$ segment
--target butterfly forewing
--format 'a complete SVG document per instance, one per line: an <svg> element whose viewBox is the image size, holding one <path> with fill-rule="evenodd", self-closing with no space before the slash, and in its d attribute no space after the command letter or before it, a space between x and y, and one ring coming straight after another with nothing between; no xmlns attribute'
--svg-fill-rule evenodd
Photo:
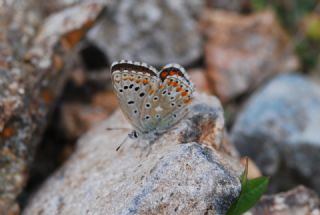
<svg viewBox="0 0 320 215"><path fill-rule="evenodd" d="M125 61L121 61L121 62L113 64L111 68L112 77L114 89L119 101L120 107L124 114L128 119L131 123L135 129L141 132L145 130L142 126L142 121L141 121L143 106L151 90L156 90L159 84L159 80L157 76L157 71L152 67L142 64L135 62Z"/></svg>

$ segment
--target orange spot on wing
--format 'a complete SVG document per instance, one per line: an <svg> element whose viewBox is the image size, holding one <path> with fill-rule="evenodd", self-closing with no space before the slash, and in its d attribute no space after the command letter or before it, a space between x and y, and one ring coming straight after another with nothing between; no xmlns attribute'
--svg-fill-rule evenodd
<svg viewBox="0 0 320 215"><path fill-rule="evenodd" d="M154 94L154 90L152 88L149 92L150 95Z"/></svg>
<svg viewBox="0 0 320 215"><path fill-rule="evenodd" d="M162 72L161 71L160 77L163 79L167 77L168 76L168 72L164 72L166 71Z"/></svg>
<svg viewBox="0 0 320 215"><path fill-rule="evenodd" d="M150 82L148 80L144 79L143 82L144 85L148 84Z"/></svg>
<svg viewBox="0 0 320 215"><path fill-rule="evenodd" d="M173 83L172 85L175 87L178 86L178 83L174 82Z"/></svg>
<svg viewBox="0 0 320 215"><path fill-rule="evenodd" d="M176 92L179 92L183 89L181 87L177 87L176 90Z"/></svg>
<svg viewBox="0 0 320 215"><path fill-rule="evenodd" d="M159 89L161 89L165 86L163 84L160 84Z"/></svg>
<svg viewBox="0 0 320 215"><path fill-rule="evenodd" d="M181 93L181 96L187 96L188 94L189 93L185 91Z"/></svg>
<svg viewBox="0 0 320 215"><path fill-rule="evenodd" d="M170 77L171 76L176 75L178 73L176 71L172 70L169 72Z"/></svg>
<svg viewBox="0 0 320 215"><path fill-rule="evenodd" d="M190 98L183 101L185 104L188 104L192 102L192 98L191 100Z"/></svg>

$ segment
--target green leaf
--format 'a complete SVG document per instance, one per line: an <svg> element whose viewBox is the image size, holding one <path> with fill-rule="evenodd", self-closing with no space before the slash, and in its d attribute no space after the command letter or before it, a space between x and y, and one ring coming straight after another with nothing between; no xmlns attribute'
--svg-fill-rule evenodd
<svg viewBox="0 0 320 215"><path fill-rule="evenodd" d="M236 202L234 202L227 213L227 215L240 215L242 214L251 208L258 202L261 197L266 191L268 184L269 179L266 177L261 177L250 180L249 181L245 175L245 177L243 176L247 173L243 173L241 177L242 190L238 199Z"/></svg>
<svg viewBox="0 0 320 215"><path fill-rule="evenodd" d="M242 189L247 185L248 177L247 178L248 174L248 157L246 157L245 160L245 169L241 176L240 175L240 180Z"/></svg>

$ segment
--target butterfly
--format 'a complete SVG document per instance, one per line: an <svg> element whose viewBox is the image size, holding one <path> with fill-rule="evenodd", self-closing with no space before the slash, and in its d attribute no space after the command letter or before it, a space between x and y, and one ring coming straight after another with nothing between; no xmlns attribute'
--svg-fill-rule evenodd
<svg viewBox="0 0 320 215"><path fill-rule="evenodd" d="M151 140L170 129L182 119L188 113L188 106L192 101L192 95L194 91L193 85L183 67L177 64L169 64L165 66L159 71L153 67L144 63L122 60L119 62L114 62L111 66L111 74L114 91L118 98L119 102L120 108L125 116L131 124L134 129L128 137L135 138L141 137L142 139Z"/></svg>

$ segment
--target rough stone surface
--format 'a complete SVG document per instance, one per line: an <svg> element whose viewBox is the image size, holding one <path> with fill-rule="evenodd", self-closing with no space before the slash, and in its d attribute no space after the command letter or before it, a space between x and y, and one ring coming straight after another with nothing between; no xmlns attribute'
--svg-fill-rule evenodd
<svg viewBox="0 0 320 215"><path fill-rule="evenodd" d="M179 63L185 66L199 59L202 52L202 38L200 33L197 28L197 23L195 17L199 16L205 1L181 0L172 1L170 0L140 0L136 1L126 0L115 1L107 10L101 23L89 32L89 40L100 48L106 55L110 62L122 59L127 59L141 61L154 65L161 66L170 62L174 62Z"/></svg>
<svg viewBox="0 0 320 215"><path fill-rule="evenodd" d="M209 93L210 91L208 80L206 74L207 74L205 70L203 69L197 68L199 69L195 69L189 70L189 76L197 91L200 92L204 92Z"/></svg>
<svg viewBox="0 0 320 215"><path fill-rule="evenodd" d="M239 96L249 92L263 82L280 72L290 71L297 68L298 63L295 56L293 55L292 48L287 36L278 23L274 14L270 11L259 13L252 15L241 15L230 12L214 10L208 10L204 15L202 21L202 28L207 36L208 40L205 49L205 57L208 70L208 76L214 91L223 102L227 102Z"/></svg>
<svg viewBox="0 0 320 215"><path fill-rule="evenodd" d="M314 79L319 83L320 83L320 54L317 59L318 59L317 62L318 62L314 69L312 70L311 74L311 78ZM320 9L320 6L319 7Z"/></svg>
<svg viewBox="0 0 320 215"><path fill-rule="evenodd" d="M290 75L282 75L274 79L254 95L250 99L236 121L231 133L232 142L236 145L242 155L247 155L255 161L264 174L274 176L272 185L278 185L282 190L299 183L305 183L312 187L320 193L320 161L319 157L320 149L320 117L319 113L320 107L320 86L314 82L296 74ZM287 180L283 180L284 176Z"/></svg>
<svg viewBox="0 0 320 215"><path fill-rule="evenodd" d="M145 141L129 140L119 151L115 150L129 131L116 130L107 132L105 128L116 127L129 127L123 116L119 111L109 119L98 125L81 138L76 151L67 163L48 180L34 196L25 210L23 215L44 214L66 214L70 215L75 214L224 214L240 193L241 186L238 178L243 169L239 164L239 160L219 150L225 147L221 146L223 134L223 113L219 102L215 98L202 95L197 95L198 100L194 101L190 115L162 136L151 145Z"/></svg>
<svg viewBox="0 0 320 215"><path fill-rule="evenodd" d="M92 4L86 4L63 12L47 18L43 15L40 7L33 1L16 1L8 1L8 2L0 7L0 27L1 31L0 40L0 214L5 214L9 211L16 211L15 199L23 187L27 178L30 163L43 131L47 122L47 116L54 104L55 99L59 95L67 77L71 62L71 47L77 43L85 32L83 25L87 28L91 25L102 9L102 5ZM67 17L71 14L73 18Z"/></svg>
<svg viewBox="0 0 320 215"><path fill-rule="evenodd" d="M62 119L61 125L64 129L67 138L77 140L80 136L91 128L95 124L102 121L111 115L118 106L117 99L113 93L109 91L101 92L95 94L91 102L84 103L76 102L68 102L64 103L62 108L61 121Z"/></svg>
<svg viewBox="0 0 320 215"><path fill-rule="evenodd" d="M268 195L263 197L255 207L248 212L243 215L320 215L320 200L316 193L302 186L298 187L286 192L273 195Z"/></svg>
<svg viewBox="0 0 320 215"><path fill-rule="evenodd" d="M206 0L208 6L213 8L226 10L235 11L240 11L246 8L246 7L250 2L250 0L229 0L227 1L223 0Z"/></svg>

